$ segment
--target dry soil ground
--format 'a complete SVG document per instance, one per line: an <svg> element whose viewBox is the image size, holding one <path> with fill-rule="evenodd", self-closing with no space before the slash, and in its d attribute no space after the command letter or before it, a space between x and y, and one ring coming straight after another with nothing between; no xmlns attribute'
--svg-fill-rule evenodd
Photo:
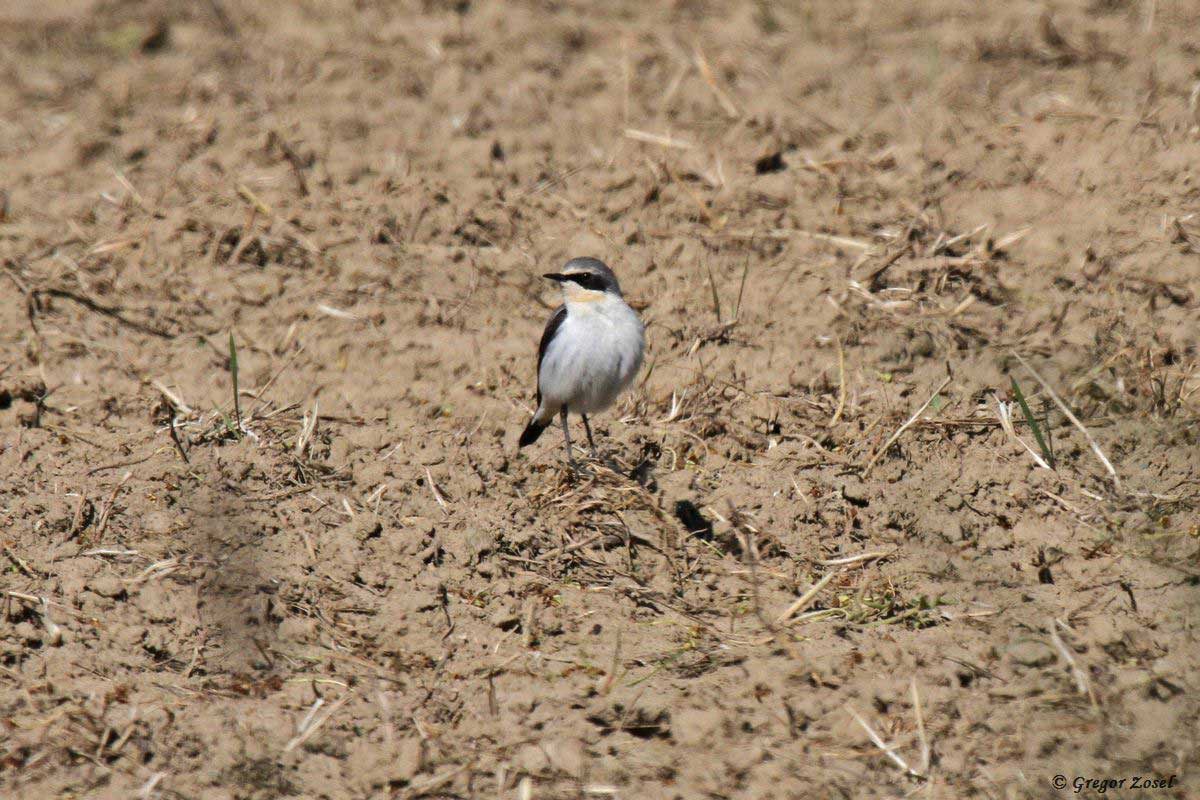
<svg viewBox="0 0 1200 800"><path fill-rule="evenodd" d="M0 11L0 575L0 795L21 798L541 798L1062 797L1054 778L1127 780L1109 797L1199 797L1198 495L1200 488L1199 4L1190 0L1022 2L437 2L7 0ZM607 460L577 479L564 469L557 430L521 453L514 442L531 409L536 338L557 297L538 275L581 253L611 262L648 324L648 368L621 406L596 419ZM1135 790L1132 777L1175 778L1169 789ZM1013 398L1017 379L1044 445Z"/></svg>

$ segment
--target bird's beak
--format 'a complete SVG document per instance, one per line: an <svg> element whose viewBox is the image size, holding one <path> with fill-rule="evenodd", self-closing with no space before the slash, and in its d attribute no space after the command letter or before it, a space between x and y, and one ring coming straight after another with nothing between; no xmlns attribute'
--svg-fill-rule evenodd
<svg viewBox="0 0 1200 800"><path fill-rule="evenodd" d="M542 276L545 278L557 282L561 282L567 279L567 276L560 273L547 273Z"/></svg>

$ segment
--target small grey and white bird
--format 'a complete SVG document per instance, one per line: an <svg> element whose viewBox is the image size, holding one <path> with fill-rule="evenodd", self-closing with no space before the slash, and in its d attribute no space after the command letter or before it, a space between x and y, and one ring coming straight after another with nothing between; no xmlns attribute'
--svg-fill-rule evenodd
<svg viewBox="0 0 1200 800"><path fill-rule="evenodd" d="M568 412L581 415L594 458L597 454L587 415L607 409L634 379L643 361L644 327L636 312L625 302L616 276L603 262L594 258L581 257L569 260L560 272L543 275L561 286L564 302L549 319L540 342L538 356L537 411L519 439L520 448L534 443L558 415L561 419L569 464L575 466L568 425Z"/></svg>

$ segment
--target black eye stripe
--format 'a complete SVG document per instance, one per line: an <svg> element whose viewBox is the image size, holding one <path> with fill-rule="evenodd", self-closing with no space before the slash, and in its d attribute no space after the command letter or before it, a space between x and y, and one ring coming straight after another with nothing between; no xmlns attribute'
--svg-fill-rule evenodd
<svg viewBox="0 0 1200 800"><path fill-rule="evenodd" d="M581 287L590 290L600 290L604 287L598 276L585 273L571 274L569 279Z"/></svg>

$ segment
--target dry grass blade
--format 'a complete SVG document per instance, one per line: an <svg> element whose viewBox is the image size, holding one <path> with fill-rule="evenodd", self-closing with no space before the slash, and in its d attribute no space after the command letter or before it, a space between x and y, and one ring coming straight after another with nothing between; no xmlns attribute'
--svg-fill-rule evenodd
<svg viewBox="0 0 1200 800"><path fill-rule="evenodd" d="M907 421L898 428L868 462L864 468L863 473L864 477L869 474L874 465L879 459L900 437L904 432L916 422L932 402L951 381L951 376L947 376L938 387Z"/></svg>
<svg viewBox="0 0 1200 800"><path fill-rule="evenodd" d="M110 170L125 190L127 195L144 211L149 209L144 198L123 173L118 170L114 167L110 167Z"/></svg>
<svg viewBox="0 0 1200 800"><path fill-rule="evenodd" d="M776 624L784 624L811 604L822 589L841 573L836 571L828 573L776 617Z"/></svg>
<svg viewBox="0 0 1200 800"><path fill-rule="evenodd" d="M353 321L361 318L354 313L333 307L323 303L319 303L314 307L321 313L334 318Z"/></svg>
<svg viewBox="0 0 1200 800"><path fill-rule="evenodd" d="M1061 638L1057 631L1057 620L1051 619L1048 624L1049 633L1051 641L1056 650L1070 669L1077 688L1080 694L1087 696L1093 709L1098 711L1099 705L1087 675L1079 666L1075 658Z"/></svg>
<svg viewBox="0 0 1200 800"><path fill-rule="evenodd" d="M127 471L110 493L102 506L97 520L96 529L96 539L102 537L105 531L117 496L121 489L132 477L132 473Z"/></svg>
<svg viewBox="0 0 1200 800"><path fill-rule="evenodd" d="M845 408L846 398L845 363L844 350L839 336L834 336L837 347L838 359L839 381L838 403L835 412L829 422L829 427L833 427L840 419Z"/></svg>
<svg viewBox="0 0 1200 800"><path fill-rule="evenodd" d="M268 405L266 394L284 372L305 351L305 344L300 344L288 359L274 372L263 386L251 393L259 401L255 408L251 410L250 417L253 418Z"/></svg>
<svg viewBox="0 0 1200 800"><path fill-rule="evenodd" d="M154 794L156 787L166 775L166 772L154 772L150 777L142 786L138 791L137 796L140 800L149 800Z"/></svg>
<svg viewBox="0 0 1200 800"><path fill-rule="evenodd" d="M438 488L434 480L428 467L424 469L427 483L435 500L446 515L449 516L450 513L448 505Z"/></svg>
<svg viewBox="0 0 1200 800"><path fill-rule="evenodd" d="M35 579L40 577L30 566L26 561L19 556L6 544L0 544L0 548L2 548L6 556L19 571L27 577Z"/></svg>
<svg viewBox="0 0 1200 800"><path fill-rule="evenodd" d="M820 232L795 229L773 229L764 231L749 230L733 231L728 231L711 235L715 237L745 240L763 239L780 240L785 240L795 237L806 238L863 251L868 251L874 248L870 243L847 237Z"/></svg>
<svg viewBox="0 0 1200 800"><path fill-rule="evenodd" d="M927 737L917 684L914 676L910 683L910 693L914 709L917 733L921 748L921 774L928 774L931 761L931 748Z"/></svg>
<svg viewBox="0 0 1200 800"><path fill-rule="evenodd" d="M151 380L151 385L155 388L178 410L190 415L195 413L194 409L184 402L180 396L169 389L161 382L157 380Z"/></svg>
<svg viewBox="0 0 1200 800"><path fill-rule="evenodd" d="M943 253L961 242L970 240L990 226L986 223L978 226L971 231L948 238L932 248L933 254Z"/></svg>
<svg viewBox="0 0 1200 800"><path fill-rule="evenodd" d="M685 388L681 394L677 396L672 390L671 405L668 414L656 423L661 425L675 421L678 417L682 410L684 401L688 390Z"/></svg>
<svg viewBox="0 0 1200 800"><path fill-rule="evenodd" d="M318 698L297 727L297 734L283 747L283 752L287 753L304 743L321 727L351 698L352 694L348 693L336 701L318 718L316 714L324 704L323 698Z"/></svg>
<svg viewBox="0 0 1200 800"><path fill-rule="evenodd" d="M412 784L404 794L394 796L399 797L412 798L438 796L437 791L442 787L450 783L460 774L467 770L470 765L460 765L424 781ZM531 784L527 776L522 782L521 787L529 787L529 791L519 791L519 796L532 798Z"/></svg>
<svg viewBox="0 0 1200 800"><path fill-rule="evenodd" d="M851 707L847 705L846 710L864 730L873 743L878 748L894 763L908 774L917 777L922 777L921 773L912 768L905 759L895 752L895 746L886 744L876 731Z"/></svg>
<svg viewBox="0 0 1200 800"><path fill-rule="evenodd" d="M176 415L172 413L168 422L168 428L171 440L178 453L185 464L190 464L190 460L176 426Z"/></svg>
<svg viewBox="0 0 1200 800"><path fill-rule="evenodd" d="M707 60L697 44L693 51L694 62L704 81L709 87L728 116L732 119L739 119L741 113L728 94L719 84Z"/></svg>
<svg viewBox="0 0 1200 800"><path fill-rule="evenodd" d="M840 566L884 558L891 555L897 551L890 550L888 551L875 551L867 552L851 556L840 557L831 559L819 560L814 562L822 566Z"/></svg>
<svg viewBox="0 0 1200 800"><path fill-rule="evenodd" d="M618 676L620 669L621 639L621 631L618 627L610 666L606 674L600 680L596 689L602 697L610 693Z"/></svg>
<svg viewBox="0 0 1200 800"><path fill-rule="evenodd" d="M48 608L51 604L63 610L67 614L77 618L83 616L81 612L77 611L73 606L57 601L52 601L48 598L17 591L9 590L4 590L2 594L4 597L30 604L39 608Z"/></svg>
<svg viewBox="0 0 1200 800"><path fill-rule="evenodd" d="M1038 382L1068 419L1084 436L1090 447L1109 475L1113 482L1115 487L1120 488L1120 479L1115 469L1090 432L1079 420L1063 400L1044 378L1016 351L1011 351L1013 355Z"/></svg>
<svg viewBox="0 0 1200 800"><path fill-rule="evenodd" d="M1002 251L1025 238L1032 230L1032 228L1023 228L1006 235L1000 238L993 243L992 248L995 251Z"/></svg>
<svg viewBox="0 0 1200 800"><path fill-rule="evenodd" d="M300 432L296 441L295 452L297 456L303 458L307 448L315 431L318 419L318 401L314 400L311 414L306 413L303 418Z"/></svg>
<svg viewBox="0 0 1200 800"><path fill-rule="evenodd" d="M841 246L862 250L870 250L874 247L869 243L847 237L811 231L798 230L783 231L781 232L790 236L797 236L822 241Z"/></svg>
<svg viewBox="0 0 1200 800"><path fill-rule="evenodd" d="M320 255L320 249L303 231L298 225L277 215L272 208L263 201L245 184L238 184L236 188L238 194L260 213L266 216L290 229L298 242L313 255Z"/></svg>
<svg viewBox="0 0 1200 800"><path fill-rule="evenodd" d="M83 557L103 556L108 557L136 557L140 556L139 551L130 549L110 548L93 548L81 552L76 555Z"/></svg>
<svg viewBox="0 0 1200 800"><path fill-rule="evenodd" d="M693 146L691 142L683 140L635 129L626 129L622 132L624 136L633 140L669 148L680 149L691 149Z"/></svg>
<svg viewBox="0 0 1200 800"><path fill-rule="evenodd" d="M64 540L72 540L79 534L90 519L92 507L86 496L81 493L78 498L72 520L66 536Z"/></svg>

